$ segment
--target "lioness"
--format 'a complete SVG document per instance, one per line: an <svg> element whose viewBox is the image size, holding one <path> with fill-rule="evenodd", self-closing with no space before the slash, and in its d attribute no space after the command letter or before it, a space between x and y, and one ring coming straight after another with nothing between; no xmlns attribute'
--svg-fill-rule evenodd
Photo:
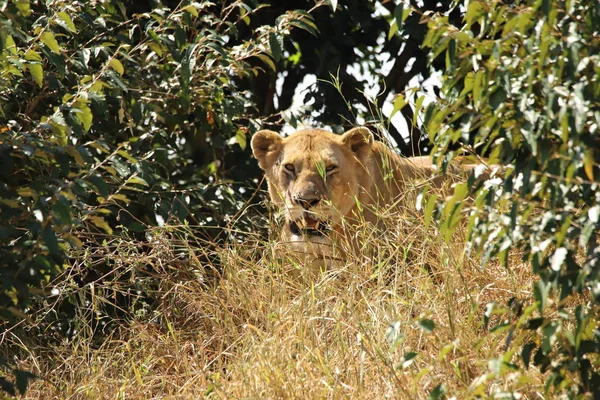
<svg viewBox="0 0 600 400"><path fill-rule="evenodd" d="M375 141L373 135L367 128L359 127L338 135L319 129L307 129L299 131L285 138L270 130L261 130L252 137L251 147L261 169L265 171L270 197L273 203L279 207L284 217L283 240L290 243L294 251L314 253L326 257L331 256L331 239L344 234L353 224L363 220L377 224L380 220L375 210L394 204L405 194L409 181L417 179L430 179L433 186L442 185L446 177L439 176L432 179L432 163L430 157L402 158L381 142Z"/></svg>

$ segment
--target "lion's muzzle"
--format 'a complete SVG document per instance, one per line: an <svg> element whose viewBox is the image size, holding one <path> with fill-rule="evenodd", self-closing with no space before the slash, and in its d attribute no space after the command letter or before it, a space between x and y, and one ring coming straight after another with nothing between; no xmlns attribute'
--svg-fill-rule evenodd
<svg viewBox="0 0 600 400"><path fill-rule="evenodd" d="M292 234L300 236L300 235L315 236L325 236L331 229L329 224L318 211L320 210L321 200L320 198L316 198L294 197L293 201L294 205L290 209L289 215L290 219L289 224L289 228Z"/></svg>
<svg viewBox="0 0 600 400"><path fill-rule="evenodd" d="M290 232L295 235L318 236L325 236L331 229L327 223L323 221L315 220L309 217L305 217L303 220L291 221L289 223Z"/></svg>

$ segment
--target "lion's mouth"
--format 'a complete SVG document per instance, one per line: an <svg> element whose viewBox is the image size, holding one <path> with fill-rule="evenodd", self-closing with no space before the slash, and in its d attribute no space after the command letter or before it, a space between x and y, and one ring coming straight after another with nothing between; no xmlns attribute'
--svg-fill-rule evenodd
<svg viewBox="0 0 600 400"><path fill-rule="evenodd" d="M290 221L289 226L291 233L295 235L322 236L332 229L327 222L318 220L305 216L302 220L294 221Z"/></svg>

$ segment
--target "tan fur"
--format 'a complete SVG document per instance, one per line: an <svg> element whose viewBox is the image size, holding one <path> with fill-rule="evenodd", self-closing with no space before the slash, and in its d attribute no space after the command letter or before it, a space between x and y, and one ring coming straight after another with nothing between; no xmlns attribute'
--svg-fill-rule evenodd
<svg viewBox="0 0 600 400"><path fill-rule="evenodd" d="M285 138L272 131L266 130L259 131L253 136L251 144L253 152L266 176L271 199L280 209L284 216L283 240L291 242L296 250L314 252L318 254L328 254L332 236L345 234L349 227L362 220L377 224L379 217L375 211L383 206L401 205L401 200L410 187L414 188L415 181L429 181L433 187L442 185L446 178L438 176L433 178L431 157L402 158L381 142L375 141L371 132L366 128L358 127L339 136L320 129L308 129L299 131ZM296 221L298 226L312 228L315 222L326 221L331 229L325 236L295 235L290 227L292 221ZM325 171L329 167L335 167L330 171Z"/></svg>

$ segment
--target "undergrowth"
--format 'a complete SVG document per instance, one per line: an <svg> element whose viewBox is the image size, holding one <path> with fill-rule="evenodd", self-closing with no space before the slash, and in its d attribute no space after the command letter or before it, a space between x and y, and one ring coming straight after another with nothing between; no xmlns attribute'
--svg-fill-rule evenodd
<svg viewBox="0 0 600 400"><path fill-rule="evenodd" d="M442 240L432 227L425 229L421 216L396 216L389 221L387 230L357 229L363 246L359 256L348 255L345 262L323 271L302 271L302 264L280 257L276 243L253 236L236 245L218 248L207 243L175 239L189 227L169 226L153 230L146 254L140 254L141 244L135 241L118 243L104 253L132 277L152 275L158 304L138 308L138 316L124 321L108 321L107 339L99 343L91 341L93 326L84 327L58 346L44 345L40 337L31 337L20 327L5 333L1 339L13 353L3 354L40 377L28 388L27 399L174 398L393 398L410 399L449 396L464 398L502 394L532 399L543 391L543 375L535 368L496 369L492 360L507 349L507 332L490 328L503 322L496 316L486 314L488 302L503 306L532 303L533 275L514 250L509 270L492 261L482 268L478 259L467 257L461 231L448 243ZM115 302L108 289L103 297L96 295L95 302ZM62 286L58 297L84 289ZM90 255L81 253L82 263ZM88 312L95 311L91 301Z"/></svg>

